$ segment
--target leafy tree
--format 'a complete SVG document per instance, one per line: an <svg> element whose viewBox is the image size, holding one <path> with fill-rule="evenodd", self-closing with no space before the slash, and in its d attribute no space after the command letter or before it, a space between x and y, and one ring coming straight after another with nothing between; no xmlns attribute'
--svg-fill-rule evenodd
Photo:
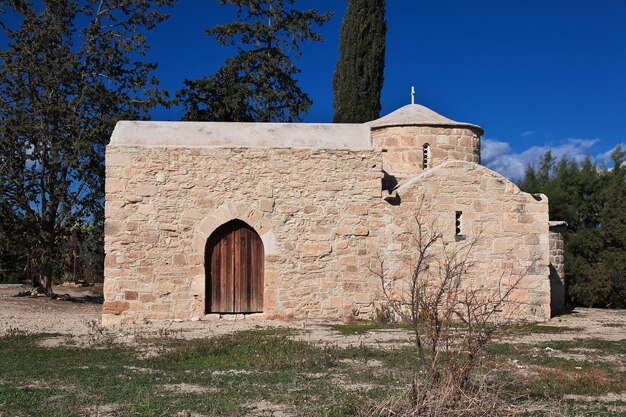
<svg viewBox="0 0 626 417"><path fill-rule="evenodd" d="M223 67L214 75L196 80L185 80L185 87L177 95L185 109L184 120L210 121L238 121L289 122L301 120L301 115L306 112L312 103L308 95L301 90L294 77L301 71L293 65L290 53L296 58L301 55L300 44L305 41L322 42L322 37L313 30L313 25L322 25L330 18L331 13L319 14L317 10L298 11L292 7L296 0L220 0L220 4L229 4L237 7L239 21L215 27L206 31L207 36L215 36L218 43L225 46L237 45L238 55L228 59Z"/></svg>
<svg viewBox="0 0 626 417"><path fill-rule="evenodd" d="M150 74L156 65L140 60L148 45L141 31L151 29L168 17L160 11L162 6L170 6L174 0L43 0L40 8L15 0L6 0L7 4L19 15L21 22L18 28L5 30L10 44L0 55L0 213L7 223L23 225L29 253L39 258L40 273L38 285L42 291L51 294L53 259L58 256L58 249L73 224L100 218L103 206L104 149L115 123L122 118L146 118L148 109L165 100L166 94L158 89L158 81Z"/></svg>
<svg viewBox="0 0 626 417"><path fill-rule="evenodd" d="M549 151L540 161L538 174L530 165L519 186L529 192L544 192L550 200L550 219L565 220L568 224L568 230L565 236L565 261L567 292L572 304L583 306L621 308L626 307L626 153L619 145L612 154L613 167L609 169L598 167L588 156L579 164L564 158L557 164Z"/></svg>
<svg viewBox="0 0 626 417"><path fill-rule="evenodd" d="M361 123L379 118L381 108L380 100L384 77L386 24L385 19L385 0L348 0L346 13L342 23L340 35L340 54L333 79L334 105L335 113L332 122L339 123Z"/></svg>

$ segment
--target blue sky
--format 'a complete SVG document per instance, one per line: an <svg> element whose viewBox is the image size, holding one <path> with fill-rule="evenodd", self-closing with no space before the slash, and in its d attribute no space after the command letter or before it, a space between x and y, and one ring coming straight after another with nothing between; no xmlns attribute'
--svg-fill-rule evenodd
<svg viewBox="0 0 626 417"><path fill-rule="evenodd" d="M427 1L387 0L388 26L385 77L382 99L383 115L410 102L410 86L416 87L416 101L452 119L479 124L485 129L483 145L483 163L510 177L520 176L526 165L551 147L557 155L579 158L588 153L600 160L618 143L626 141L626 6L625 0L570 1L497 1L489 0ZM231 8L209 0L181 0L171 13L171 19L149 36L153 47L151 55L160 65L158 72L164 86L172 91L179 89L183 77L192 78L214 72L235 49L216 46L213 39L203 37L203 28L230 21L234 16ZM336 11L335 16L320 31L325 39L325 43L306 45L302 57L295 63L301 70L300 85L313 99L314 104L303 120L310 122L330 122L333 114L331 81L338 55L338 37L346 1L301 1L300 7ZM176 119L180 117L180 108L152 112L155 119Z"/></svg>
<svg viewBox="0 0 626 417"><path fill-rule="evenodd" d="M626 0L553 0L547 1L441 0L435 1L387 0L387 40L385 82L382 94L383 115L409 103L411 85L416 87L416 102L455 120L478 124L486 130L483 139L483 163L514 179L521 175L526 164L535 160L550 147L558 157L579 158L589 153L598 161L605 161L608 151L626 140ZM214 73L236 49L218 46L213 39L204 37L205 28L235 19L234 7L220 5L215 0L180 0L170 12L170 19L147 36L152 47L147 57L160 65L156 73L165 88L172 93L180 89L184 78L194 78ZM321 30L325 43L304 45L303 56L295 63L302 71L299 77L301 87L315 102L303 121L310 122L330 122L333 114L331 81L338 56L338 37L346 1L326 0L322 1L298 0L299 7L335 11L335 15ZM155 109L151 116L156 120L179 120L183 111L175 107L168 109Z"/></svg>

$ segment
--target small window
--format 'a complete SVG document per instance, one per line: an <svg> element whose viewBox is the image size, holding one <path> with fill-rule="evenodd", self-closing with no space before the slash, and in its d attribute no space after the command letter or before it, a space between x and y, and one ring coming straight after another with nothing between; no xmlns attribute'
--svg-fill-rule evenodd
<svg viewBox="0 0 626 417"><path fill-rule="evenodd" d="M455 235L458 236L462 236L462 211L456 211L455 216Z"/></svg>
<svg viewBox="0 0 626 417"><path fill-rule="evenodd" d="M423 169L425 169L429 168L430 160L430 147L427 143L423 145Z"/></svg>

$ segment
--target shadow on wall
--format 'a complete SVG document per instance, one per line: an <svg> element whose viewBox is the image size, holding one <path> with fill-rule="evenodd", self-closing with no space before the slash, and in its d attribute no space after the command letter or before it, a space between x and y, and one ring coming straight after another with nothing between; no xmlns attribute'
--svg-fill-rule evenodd
<svg viewBox="0 0 626 417"><path fill-rule="evenodd" d="M559 275L557 270L553 264L551 263L549 267L550 274L549 275L550 282L551 304L551 317L562 314L565 312L565 289L564 284Z"/></svg>

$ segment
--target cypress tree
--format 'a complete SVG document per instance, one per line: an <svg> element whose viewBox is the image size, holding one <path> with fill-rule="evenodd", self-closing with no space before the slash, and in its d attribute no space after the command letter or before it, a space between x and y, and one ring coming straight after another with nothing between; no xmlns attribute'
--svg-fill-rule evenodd
<svg viewBox="0 0 626 417"><path fill-rule="evenodd" d="M385 0L349 0L341 28L340 35L340 53L333 79L334 100L333 104L335 112L332 122L339 123L361 123L379 118L381 108L380 99L384 76L385 42L386 29L385 14Z"/></svg>

